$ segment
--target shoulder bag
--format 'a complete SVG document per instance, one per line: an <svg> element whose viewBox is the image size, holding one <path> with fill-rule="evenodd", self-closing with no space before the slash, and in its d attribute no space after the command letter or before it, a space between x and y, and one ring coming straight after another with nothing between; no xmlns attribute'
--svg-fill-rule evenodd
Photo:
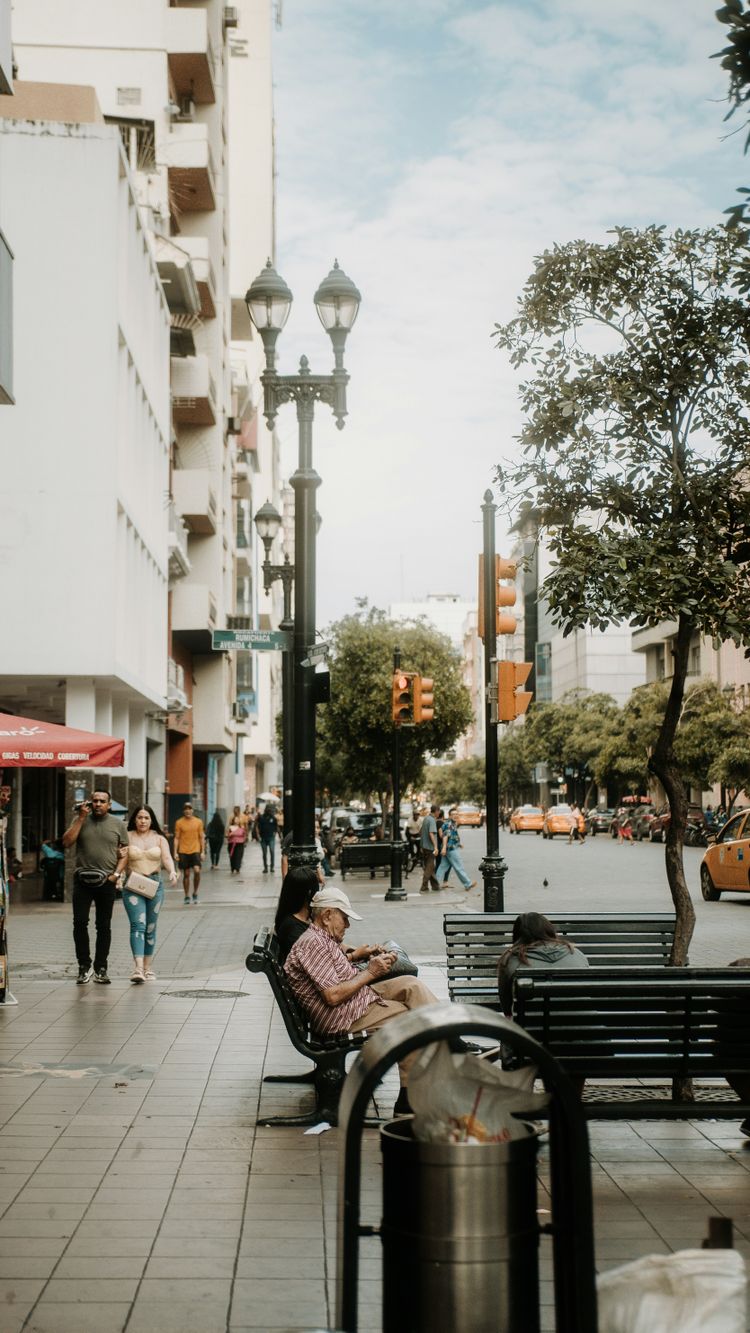
<svg viewBox="0 0 750 1333"><path fill-rule="evenodd" d="M160 879L153 879L138 872L132 871L128 876L124 886L124 891L134 893L147 899L153 899L156 895L160 886Z"/></svg>

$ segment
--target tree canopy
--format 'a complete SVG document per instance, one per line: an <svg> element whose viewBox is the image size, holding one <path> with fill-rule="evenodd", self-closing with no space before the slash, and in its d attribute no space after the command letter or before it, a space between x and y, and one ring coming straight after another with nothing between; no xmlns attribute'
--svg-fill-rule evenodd
<svg viewBox="0 0 750 1333"><path fill-rule="evenodd" d="M450 749L472 721L471 696L462 681L460 661L449 640L424 619L407 624L390 621L383 612L362 603L357 611L330 626L325 634L331 645L331 702L318 712L317 770L319 786L337 789L339 795L382 793L390 789L393 729L391 718L391 689L394 647L400 647L402 668L434 679L435 718L430 722L401 730L401 789L420 783L427 754L441 754Z"/></svg>
<svg viewBox="0 0 750 1333"><path fill-rule="evenodd" d="M485 759L477 756L449 764L429 766L425 775L425 783L434 801L442 805L465 802L483 806L485 799Z"/></svg>
<svg viewBox="0 0 750 1333"><path fill-rule="evenodd" d="M517 317L496 328L496 341L517 367L530 366L531 375L520 388L525 420L520 435L521 457L499 467L497 475L510 507L532 510L550 548L554 564L543 588L553 621L566 633L585 625L602 628L613 622L631 621L634 626L662 626L671 639L673 668L664 715L647 766L665 788L672 812L666 850L667 874L677 913L674 961L684 961L695 920L682 865L682 840L687 812L685 787L673 746L682 707L690 646L696 633L745 645L750 642L750 602L746 561L750 552L750 427L749 308L735 290L745 254L746 233L719 228L668 233L655 225L641 231L618 227L609 245L577 241L555 246L538 257L520 298Z"/></svg>

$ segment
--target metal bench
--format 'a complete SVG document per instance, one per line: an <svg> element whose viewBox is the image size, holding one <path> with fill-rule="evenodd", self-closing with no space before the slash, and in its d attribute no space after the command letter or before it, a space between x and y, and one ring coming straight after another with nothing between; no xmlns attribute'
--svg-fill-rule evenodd
<svg viewBox="0 0 750 1333"><path fill-rule="evenodd" d="M674 933L674 917L655 913L567 913L553 915L554 924L561 935L568 936L587 958L591 967L630 969L634 967L664 968L669 959ZM492 1009L500 1010L497 980L497 967L500 956L511 944L515 913L451 913L444 916L449 991L452 1001L483 1004Z"/></svg>
<svg viewBox="0 0 750 1333"><path fill-rule="evenodd" d="M345 880L347 872L365 868L370 869L370 877L374 878L376 868L382 867L388 870L391 865L393 853L393 844L389 842L367 841L355 843L342 843L339 850L339 861L342 880ZM409 873L407 844L403 844L402 853L402 863L405 875Z"/></svg>
<svg viewBox="0 0 750 1333"><path fill-rule="evenodd" d="M352 1035L346 1033L320 1038L311 1034L308 1023L292 991L279 959L278 941L268 928L262 928L255 936L252 949L245 960L249 972L266 974L293 1047L314 1062L315 1069L304 1074L290 1075L266 1075L263 1081L311 1084L315 1088L315 1109L307 1114L258 1118L258 1125L296 1126L311 1125L324 1121L337 1125L339 1096L346 1072L345 1065L346 1056L360 1049L367 1037L367 1033Z"/></svg>
<svg viewBox="0 0 750 1333"><path fill-rule="evenodd" d="M750 969L632 968L614 973L599 967L587 969L520 969L513 979L513 1017L576 1079L616 1081L616 1086L586 1086L582 1107L588 1119L743 1118L750 1114L750 1102L741 1102L729 1088L709 1086L696 1089L696 1101L672 1101L671 1079L744 1079L750 1087L750 1029L747 1018L750 996ZM662 1088L622 1080L662 1080Z"/></svg>

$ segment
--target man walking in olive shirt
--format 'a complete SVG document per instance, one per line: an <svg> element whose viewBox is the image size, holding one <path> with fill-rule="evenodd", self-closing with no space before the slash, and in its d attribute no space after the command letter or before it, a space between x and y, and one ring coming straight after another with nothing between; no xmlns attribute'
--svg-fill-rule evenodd
<svg viewBox="0 0 750 1333"><path fill-rule="evenodd" d="M84 985L92 979L99 984L110 984L107 969L108 955L111 942L111 922L117 880L127 861L128 836L124 823L110 813L110 795L102 789L95 789L90 801L83 801L77 810L73 821L62 837L63 848L75 847L76 853L73 894L73 934L79 970L77 984ZM96 943L92 968L88 926L92 903L95 908Z"/></svg>
<svg viewBox="0 0 750 1333"><path fill-rule="evenodd" d="M192 902L197 905L201 873L201 867L205 854L205 835L203 822L194 815L192 804L186 803L183 808L183 816L176 821L174 832L174 857L183 873L184 905L190 904L190 882L191 870L193 875Z"/></svg>

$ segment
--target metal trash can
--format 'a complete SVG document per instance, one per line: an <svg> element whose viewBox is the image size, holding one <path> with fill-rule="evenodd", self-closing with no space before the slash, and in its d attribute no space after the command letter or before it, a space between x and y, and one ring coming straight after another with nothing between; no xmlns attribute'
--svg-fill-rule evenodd
<svg viewBox="0 0 750 1333"><path fill-rule="evenodd" d="M427 1144L413 1139L411 1118L401 1118L382 1127L380 1133L383 1162L383 1333L539 1333L538 1245L536 1166L538 1137L530 1128L527 1136L501 1144Z"/></svg>

